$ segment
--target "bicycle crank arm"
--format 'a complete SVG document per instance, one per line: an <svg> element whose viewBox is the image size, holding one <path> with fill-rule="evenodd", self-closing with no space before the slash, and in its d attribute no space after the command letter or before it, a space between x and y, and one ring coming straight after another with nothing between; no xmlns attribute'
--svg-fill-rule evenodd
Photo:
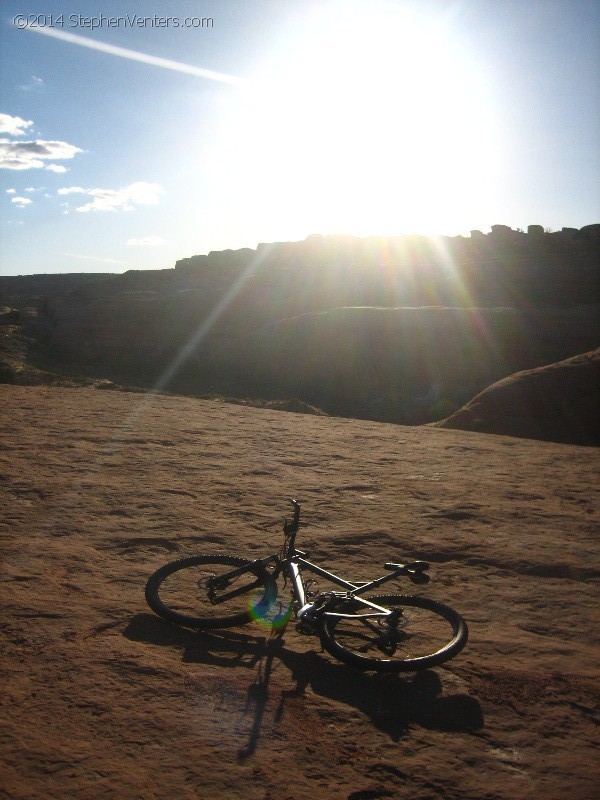
<svg viewBox="0 0 600 800"><path fill-rule="evenodd" d="M256 568L266 568L267 564L277 560L277 556L273 555L265 558L255 560L248 564L221 574L214 576L210 581L211 588L218 589L227 587L232 580L248 572L256 574Z"/></svg>
<svg viewBox="0 0 600 800"><path fill-rule="evenodd" d="M263 584L260 578L253 582L239 587L217 597L211 592L208 594L211 604L216 605L220 604L240 595L244 594L253 589L262 586Z"/></svg>

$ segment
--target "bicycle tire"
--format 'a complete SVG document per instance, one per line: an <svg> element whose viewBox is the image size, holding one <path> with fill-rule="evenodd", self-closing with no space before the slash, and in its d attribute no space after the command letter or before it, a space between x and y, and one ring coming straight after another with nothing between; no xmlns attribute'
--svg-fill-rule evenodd
<svg viewBox="0 0 600 800"><path fill-rule="evenodd" d="M400 611L399 623L392 636L391 643L386 642L394 652L385 652L382 648L386 637L390 638L389 627L387 631L372 618L360 620L357 613L356 620L325 615L321 618L320 637L324 649L336 658L356 668L386 672L402 672L417 671L437 666L458 654L468 641L468 628L461 616L448 606L431 599L417 596L382 595L364 598L389 609ZM337 605L327 610L341 613L356 614L359 608L365 609L359 598L338 601ZM433 639L431 647L426 643L428 635Z"/></svg>
<svg viewBox="0 0 600 800"><path fill-rule="evenodd" d="M216 573L251 564L249 560L236 556L216 554L189 557L166 564L149 577L145 589L146 600L151 609L159 616L169 622L199 630L240 626L266 615L277 598L277 586L275 581L264 567L253 570L252 575L258 583L254 588L220 605L212 604L204 587L199 584ZM238 577L240 581L248 580L249 572ZM229 614L220 617L225 605Z"/></svg>

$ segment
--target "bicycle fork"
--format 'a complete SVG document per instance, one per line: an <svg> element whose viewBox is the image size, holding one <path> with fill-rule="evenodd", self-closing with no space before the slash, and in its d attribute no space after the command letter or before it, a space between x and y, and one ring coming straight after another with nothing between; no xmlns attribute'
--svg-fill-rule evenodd
<svg viewBox="0 0 600 800"><path fill-rule="evenodd" d="M265 570L268 564L276 559L273 555L262 559L257 559L250 564L231 570L226 573L220 575L207 578L205 583L203 580L198 582L199 588L208 588L208 595L210 602L214 605L228 601L235 597L246 593L250 590L261 586L262 582L259 570ZM256 579L251 582L237 587L226 593L217 596L215 591L222 591L228 588L232 582L239 577L249 572Z"/></svg>

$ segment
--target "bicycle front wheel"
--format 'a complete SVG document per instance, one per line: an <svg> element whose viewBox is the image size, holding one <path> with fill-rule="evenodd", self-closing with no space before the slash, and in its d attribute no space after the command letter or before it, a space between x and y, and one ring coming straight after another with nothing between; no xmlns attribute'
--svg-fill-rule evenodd
<svg viewBox="0 0 600 800"><path fill-rule="evenodd" d="M236 556L218 555L204 555L182 559L163 566L150 577L146 585L145 596L149 607L163 619L187 627L198 629L222 628L238 626L264 617L275 602L277 595L277 584L262 565L254 565L248 570L230 580L215 592L211 580L234 569L250 565L250 561Z"/></svg>
<svg viewBox="0 0 600 800"><path fill-rule="evenodd" d="M360 598L342 600L323 615L321 627L321 640L324 648L334 657L359 669L389 672L416 671L439 665L456 655L467 644L468 632L466 623L453 609L429 598L397 595L386 595L364 598L393 613L389 615L363 616L373 613L373 609L361 602Z"/></svg>

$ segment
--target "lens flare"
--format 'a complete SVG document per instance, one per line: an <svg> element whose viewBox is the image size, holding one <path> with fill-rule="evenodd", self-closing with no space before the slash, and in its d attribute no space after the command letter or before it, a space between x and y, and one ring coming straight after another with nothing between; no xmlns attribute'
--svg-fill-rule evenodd
<svg viewBox="0 0 600 800"><path fill-rule="evenodd" d="M285 601L274 599L267 590L266 594L261 590L257 590L254 594L250 602L249 610L253 620L258 623L273 630L281 630L286 627L293 613L293 601L290 601L287 607Z"/></svg>

